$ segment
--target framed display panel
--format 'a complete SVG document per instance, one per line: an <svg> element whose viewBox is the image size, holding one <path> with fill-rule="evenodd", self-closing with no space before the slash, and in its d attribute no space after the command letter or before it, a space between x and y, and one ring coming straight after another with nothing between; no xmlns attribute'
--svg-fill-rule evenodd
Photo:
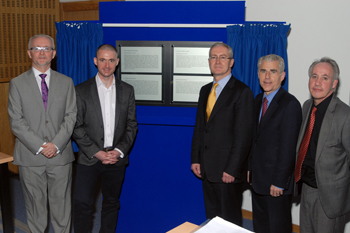
<svg viewBox="0 0 350 233"><path fill-rule="evenodd" d="M196 106L198 100L200 88L213 80L208 64L209 50L213 42L179 41L116 41L116 48L118 49L120 61L117 71L117 77L133 86L135 90L135 97L137 105L170 106Z"/></svg>

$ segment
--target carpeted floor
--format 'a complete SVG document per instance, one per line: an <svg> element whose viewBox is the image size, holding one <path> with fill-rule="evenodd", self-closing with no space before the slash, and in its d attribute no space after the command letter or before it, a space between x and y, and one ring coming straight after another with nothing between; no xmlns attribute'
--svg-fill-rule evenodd
<svg viewBox="0 0 350 233"><path fill-rule="evenodd" d="M26 222L25 202L24 204L22 191L18 175L10 176L10 185L12 197L12 205L14 217L15 233L31 233ZM92 233L98 232L100 225L100 214L101 209L102 197L100 191L97 196L96 205L96 212L94 218L93 229ZM249 230L253 231L252 221L247 219L243 219L243 227ZM46 233L54 233L54 232L51 226ZM0 233L2 233L2 225L0 225ZM73 229L71 233L74 233ZM134 233L134 232L127 232L130 233ZM135 232L135 233L139 233L140 232ZM1 218L0 221L1 224Z"/></svg>

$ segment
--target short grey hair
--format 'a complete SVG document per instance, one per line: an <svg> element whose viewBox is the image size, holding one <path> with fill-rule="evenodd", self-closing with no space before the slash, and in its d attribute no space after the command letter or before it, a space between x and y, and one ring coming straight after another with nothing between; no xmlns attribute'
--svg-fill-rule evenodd
<svg viewBox="0 0 350 233"><path fill-rule="evenodd" d="M259 74L260 67L263 61L278 61L279 65L279 69L280 73L284 72L285 70L285 65L284 60L281 56L274 54L270 54L265 56L264 56L260 58L259 57L258 64L258 72Z"/></svg>
<svg viewBox="0 0 350 233"><path fill-rule="evenodd" d="M314 61L309 68L309 69L308 73L310 78L312 75L313 70L316 65L320 63L327 63L331 66L333 70L333 74L332 81L336 80L340 80L339 79L340 72L339 67L336 61L328 57L322 57L321 59L317 60Z"/></svg>
<svg viewBox="0 0 350 233"><path fill-rule="evenodd" d="M211 46L211 47L209 51L209 58L211 55L211 51L213 48L222 46L228 49L229 57L232 58L233 58L233 52L232 48L228 45L222 42L217 42L215 43Z"/></svg>
<svg viewBox="0 0 350 233"><path fill-rule="evenodd" d="M28 48L29 51L31 48L31 44L33 39L43 37L49 38L48 39L51 41L52 47L55 51L55 46L54 39L48 35L44 34L38 34L33 36L29 39Z"/></svg>

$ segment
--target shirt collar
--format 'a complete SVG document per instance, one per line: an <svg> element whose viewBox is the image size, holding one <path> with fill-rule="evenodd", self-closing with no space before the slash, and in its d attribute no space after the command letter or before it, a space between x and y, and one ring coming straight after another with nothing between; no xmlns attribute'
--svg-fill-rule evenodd
<svg viewBox="0 0 350 233"><path fill-rule="evenodd" d="M230 79L232 75L231 73L229 74L217 82L218 83L220 87L224 88L227 83ZM216 81L212 82L215 83L215 82Z"/></svg>
<svg viewBox="0 0 350 233"><path fill-rule="evenodd" d="M107 87L105 85L101 80L98 74L96 74L95 78L97 86L98 87L100 87L102 84L103 87ZM113 79L113 83L112 83L111 87L115 85L115 76Z"/></svg>
<svg viewBox="0 0 350 233"><path fill-rule="evenodd" d="M34 76L37 77L39 77L40 74L44 74L35 68L33 67L32 66L33 73L34 71ZM46 76L50 76L51 70L51 68L50 68L45 72L43 73L46 74L48 75Z"/></svg>
<svg viewBox="0 0 350 233"><path fill-rule="evenodd" d="M329 105L334 94L333 92L332 94L316 106L314 104L312 105L316 107L318 112L322 114L324 114L326 111Z"/></svg>
<svg viewBox="0 0 350 233"><path fill-rule="evenodd" d="M279 88L272 92L268 95L266 97L266 95L264 92L263 99L265 96L268 101L268 103L272 103L271 102L281 87L281 85Z"/></svg>

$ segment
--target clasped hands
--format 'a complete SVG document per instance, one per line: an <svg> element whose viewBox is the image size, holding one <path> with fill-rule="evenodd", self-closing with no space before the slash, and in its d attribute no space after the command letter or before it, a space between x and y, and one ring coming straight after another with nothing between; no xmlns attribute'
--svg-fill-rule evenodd
<svg viewBox="0 0 350 233"><path fill-rule="evenodd" d="M40 153L44 155L44 156L48 158L52 158L58 155L57 152L57 147L51 142L47 142L49 143L46 143L40 146L43 148Z"/></svg>
<svg viewBox="0 0 350 233"><path fill-rule="evenodd" d="M118 158L119 158L121 154L120 152L116 150L111 150L113 151L104 152L106 151L101 151L97 152L94 156L100 160L101 162L102 160L102 164L114 164L118 162Z"/></svg>

